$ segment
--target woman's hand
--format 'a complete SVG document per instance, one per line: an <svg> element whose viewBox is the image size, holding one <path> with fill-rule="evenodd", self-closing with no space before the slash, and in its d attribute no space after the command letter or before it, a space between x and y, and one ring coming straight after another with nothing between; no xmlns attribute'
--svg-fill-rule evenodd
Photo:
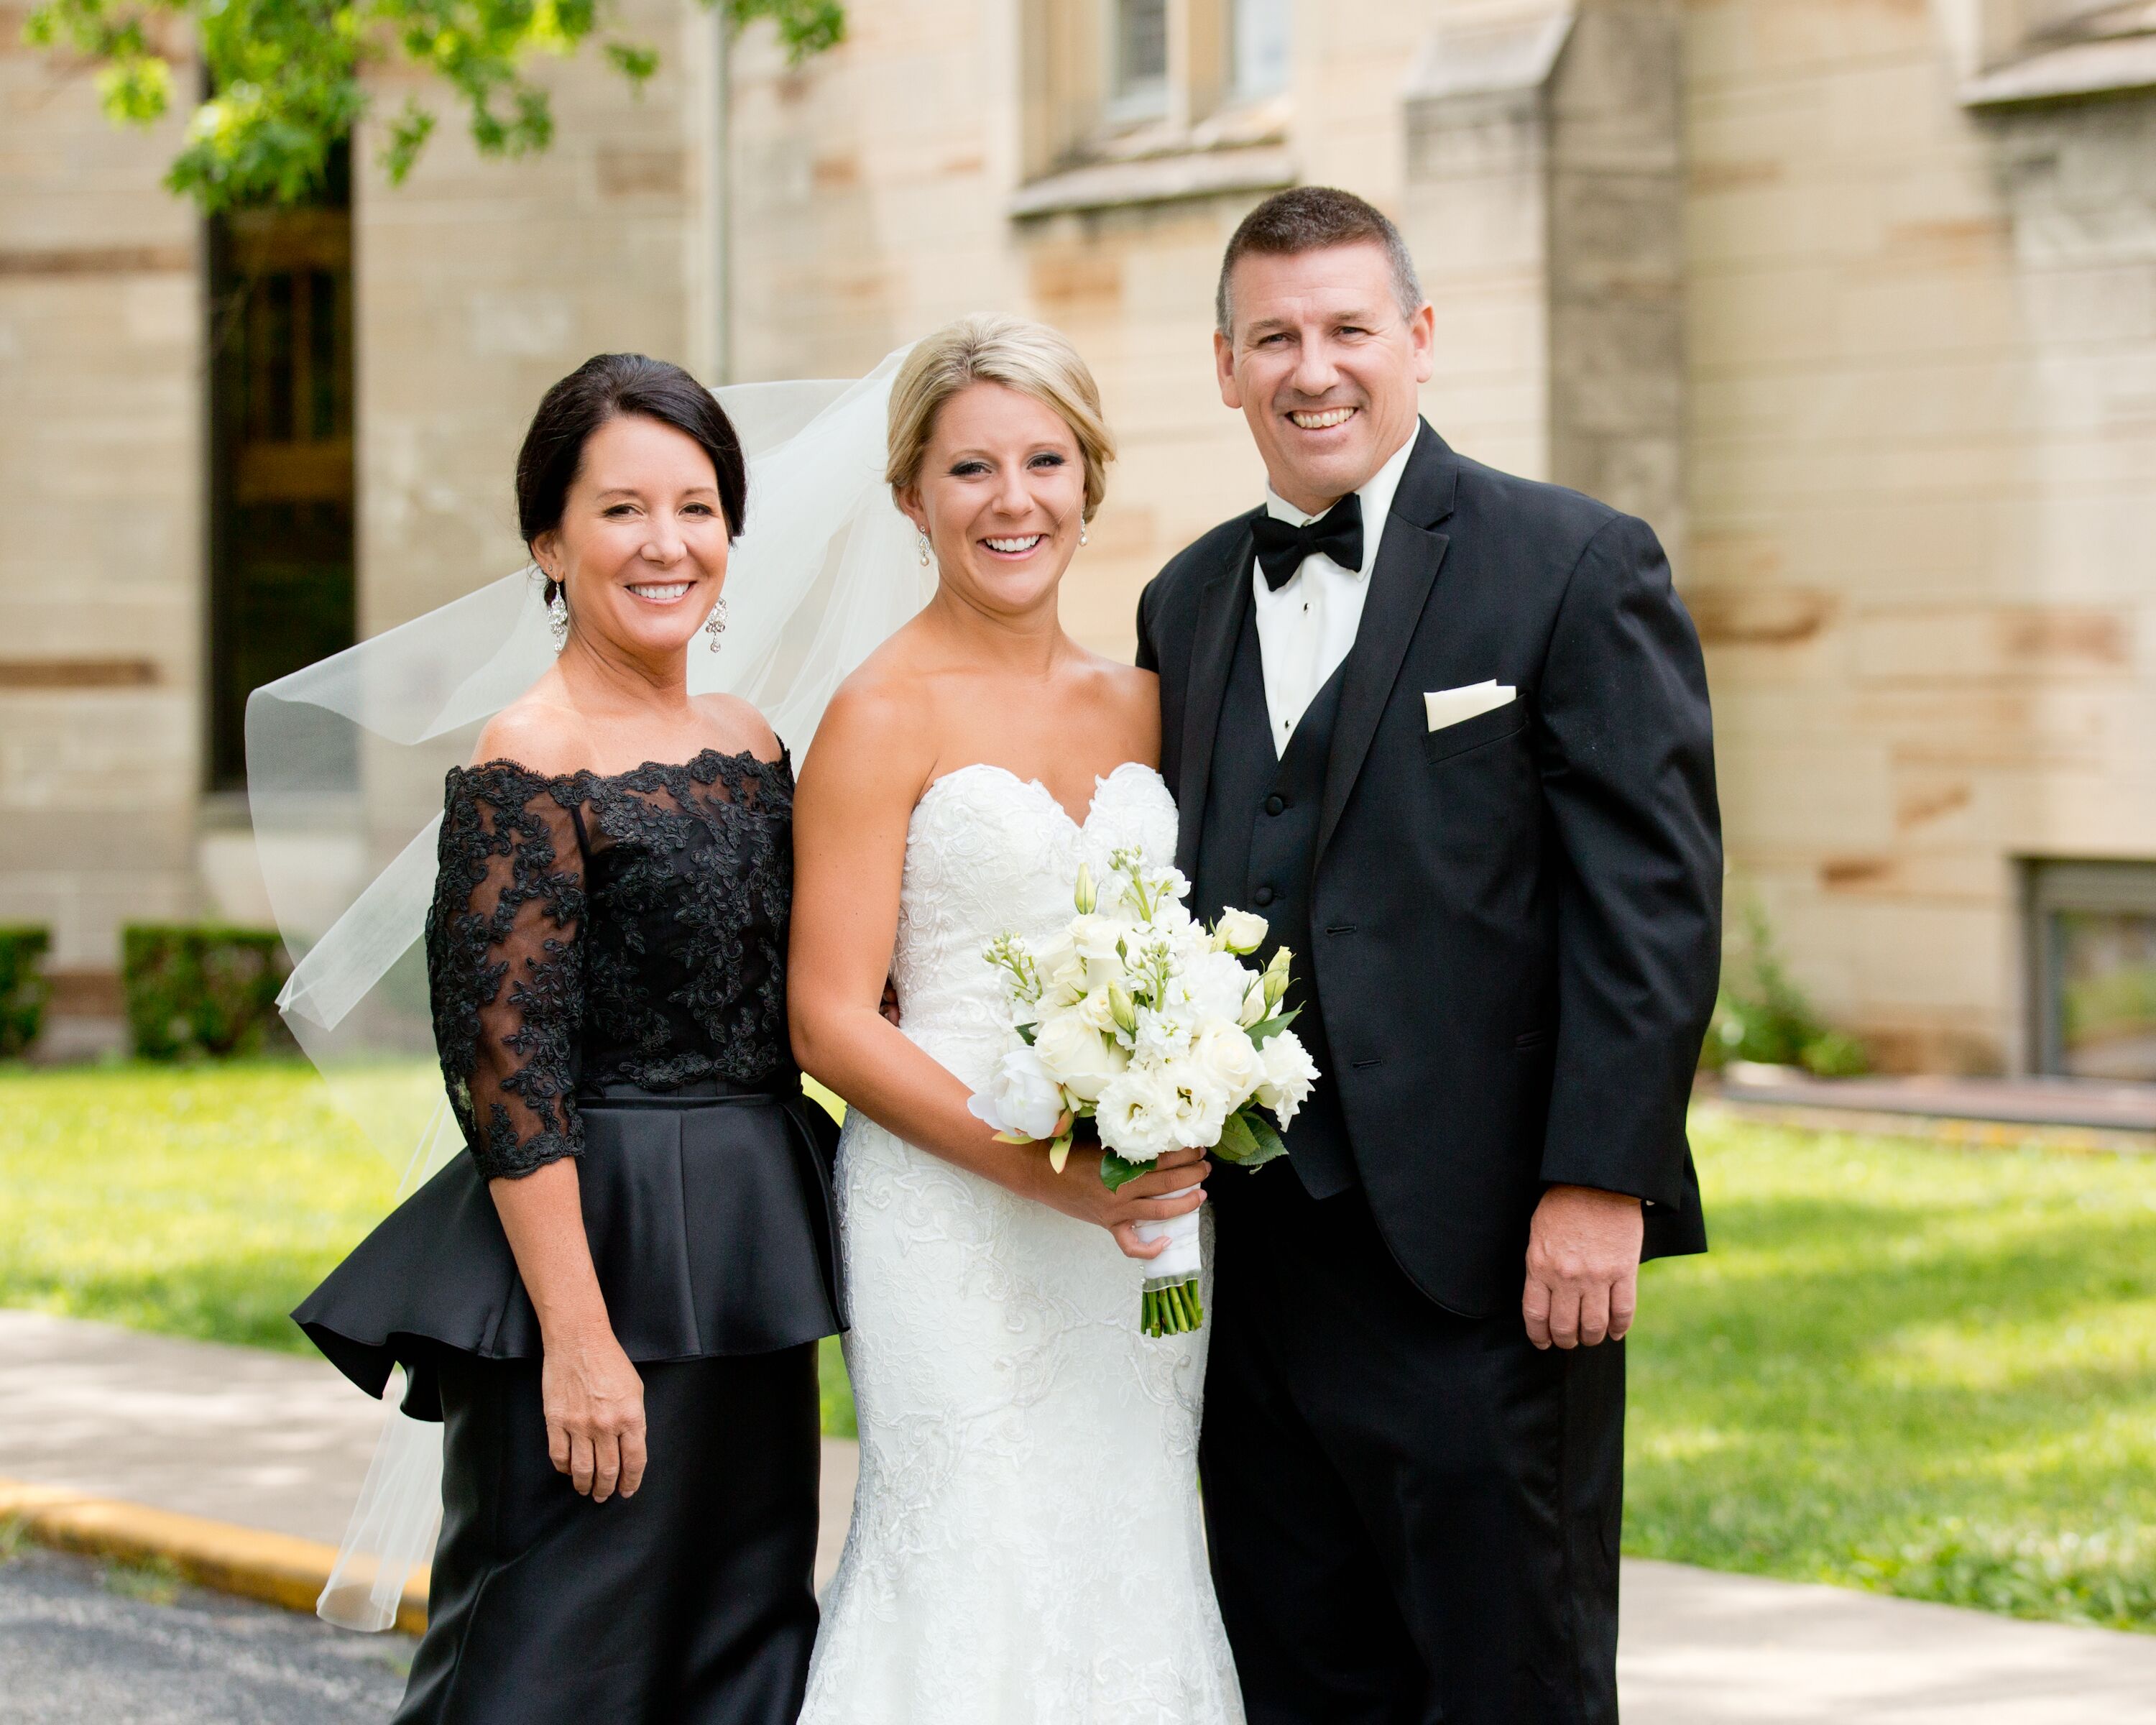
<svg viewBox="0 0 2156 1725"><path fill-rule="evenodd" d="M1111 1192L1100 1179L1101 1150L1075 1147L1061 1173L1055 1173L1047 1160L1045 1146L1029 1147L1028 1176L1014 1189L1066 1215L1106 1228L1127 1257L1148 1261L1166 1250L1170 1242L1164 1238L1148 1242L1139 1240L1135 1230L1139 1223L1161 1221L1194 1211L1206 1201L1202 1183L1212 1170L1203 1150L1185 1147L1162 1154L1152 1170Z"/></svg>
<svg viewBox="0 0 2156 1725"><path fill-rule="evenodd" d="M640 1484L647 1463L645 1417L642 1380L609 1327L602 1323L562 1337L545 1337L542 1370L542 1402L550 1457L557 1471L568 1475L576 1491L600 1503L618 1491L632 1497Z"/></svg>

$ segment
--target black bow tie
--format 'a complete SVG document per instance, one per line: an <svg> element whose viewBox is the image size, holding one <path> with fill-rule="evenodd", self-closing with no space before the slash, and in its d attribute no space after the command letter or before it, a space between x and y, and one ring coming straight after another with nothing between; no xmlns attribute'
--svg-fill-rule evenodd
<svg viewBox="0 0 2156 1725"><path fill-rule="evenodd" d="M1320 552L1348 572L1359 572L1364 551L1360 495L1351 491L1318 519L1298 526L1276 518L1269 511L1260 514L1252 525L1256 555L1269 588L1276 592L1294 576L1306 557Z"/></svg>

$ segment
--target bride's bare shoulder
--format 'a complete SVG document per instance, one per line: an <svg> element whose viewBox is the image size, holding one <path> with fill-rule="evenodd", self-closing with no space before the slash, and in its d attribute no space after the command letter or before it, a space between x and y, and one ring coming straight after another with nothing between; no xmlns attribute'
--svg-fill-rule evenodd
<svg viewBox="0 0 2156 1725"><path fill-rule="evenodd" d="M1089 699L1105 712L1114 714L1134 738L1151 738L1152 753L1157 758L1159 727L1158 678L1155 673L1092 653L1086 670L1092 686L1088 691Z"/></svg>
<svg viewBox="0 0 2156 1725"><path fill-rule="evenodd" d="M907 788L916 795L932 764L934 726L923 721L927 691L913 647L904 629L879 647L841 682L827 706L804 763L803 777L842 777L850 781L866 772L883 783Z"/></svg>

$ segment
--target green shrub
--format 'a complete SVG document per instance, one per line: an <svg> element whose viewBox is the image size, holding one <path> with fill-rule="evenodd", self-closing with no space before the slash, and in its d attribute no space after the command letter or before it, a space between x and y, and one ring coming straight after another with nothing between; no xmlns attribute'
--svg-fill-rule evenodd
<svg viewBox="0 0 2156 1725"><path fill-rule="evenodd" d="M246 1055L291 1045L274 1003L290 968L280 940L274 932L214 926L136 925L123 931L123 967L127 1014L134 1048L144 1058L167 1060Z"/></svg>
<svg viewBox="0 0 2156 1725"><path fill-rule="evenodd" d="M1824 1026L1782 963L1763 910L1755 901L1746 907L1743 962L1728 966L1702 1055L1702 1066L1717 1071L1732 1060L1800 1066L1823 1077L1852 1076L1869 1070L1867 1052L1856 1038Z"/></svg>
<svg viewBox="0 0 2156 1725"><path fill-rule="evenodd" d="M40 962L50 946L46 929L31 926L0 926L0 1058L20 1057L40 1034L50 986L40 969Z"/></svg>

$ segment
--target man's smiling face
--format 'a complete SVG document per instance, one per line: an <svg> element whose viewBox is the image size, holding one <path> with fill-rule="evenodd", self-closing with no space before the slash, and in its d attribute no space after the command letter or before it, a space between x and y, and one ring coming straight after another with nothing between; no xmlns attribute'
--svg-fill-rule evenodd
<svg viewBox="0 0 2156 1725"><path fill-rule="evenodd" d="M1223 401L1245 413L1276 492L1295 506L1315 513L1364 484L1411 437L1417 418L1417 389L1433 372L1434 310L1425 302L1410 315L1400 306L1387 254L1375 243L1357 243L1287 255L1248 253L1235 263L1228 289L1231 333L1214 336L1216 362Z"/></svg>

